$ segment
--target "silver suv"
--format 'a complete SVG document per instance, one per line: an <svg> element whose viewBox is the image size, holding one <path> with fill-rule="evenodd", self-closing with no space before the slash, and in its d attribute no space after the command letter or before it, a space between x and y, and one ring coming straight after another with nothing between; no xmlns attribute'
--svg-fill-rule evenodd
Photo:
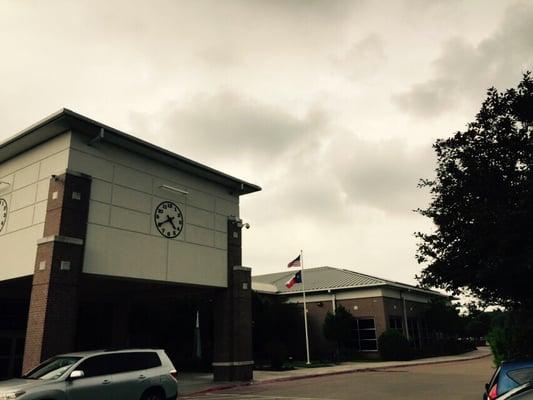
<svg viewBox="0 0 533 400"><path fill-rule="evenodd" d="M0 400L16 399L21 400L168 400L177 398L177 374L171 361L163 350L140 350L100 351L68 354L54 357L46 361L19 379L13 379L0 382Z"/></svg>

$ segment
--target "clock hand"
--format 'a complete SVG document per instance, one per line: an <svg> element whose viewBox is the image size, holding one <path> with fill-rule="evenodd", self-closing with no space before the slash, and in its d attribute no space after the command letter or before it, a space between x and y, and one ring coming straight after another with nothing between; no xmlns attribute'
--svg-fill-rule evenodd
<svg viewBox="0 0 533 400"><path fill-rule="evenodd" d="M170 217L171 216L167 216L167 220L161 222L157 224L159 226L157 227L161 227L164 224L170 222L172 223L172 221Z"/></svg>
<svg viewBox="0 0 533 400"><path fill-rule="evenodd" d="M173 221L174 219L174 217L169 217L168 222L170 222L174 230L176 230L177 229Z"/></svg>

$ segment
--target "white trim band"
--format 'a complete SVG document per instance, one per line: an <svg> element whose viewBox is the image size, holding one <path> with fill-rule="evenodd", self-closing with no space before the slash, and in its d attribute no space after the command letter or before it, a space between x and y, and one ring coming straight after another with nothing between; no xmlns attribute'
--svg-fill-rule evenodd
<svg viewBox="0 0 533 400"><path fill-rule="evenodd" d="M250 273L252 269L250 267L238 266L233 266L233 270L236 271L250 271Z"/></svg>
<svg viewBox="0 0 533 400"><path fill-rule="evenodd" d="M214 362L213 361L212 366L216 367L235 366L244 366L253 365L256 363L253 361L237 361L233 362Z"/></svg>
<svg viewBox="0 0 533 400"><path fill-rule="evenodd" d="M177 188L169 185L163 184L164 185L160 185L159 188L165 190L173 192L184 195L188 195L189 193L188 191Z"/></svg>
<svg viewBox="0 0 533 400"><path fill-rule="evenodd" d="M39 245L48 243L53 242L63 243L77 245L82 245L84 244L84 240L82 239L64 236L58 235L54 235L52 236L44 237L40 239L37 240L37 244Z"/></svg>

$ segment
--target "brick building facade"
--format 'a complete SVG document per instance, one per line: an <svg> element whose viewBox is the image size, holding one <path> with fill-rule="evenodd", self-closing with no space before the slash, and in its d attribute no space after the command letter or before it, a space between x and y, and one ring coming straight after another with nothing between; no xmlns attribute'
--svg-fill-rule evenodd
<svg viewBox="0 0 533 400"><path fill-rule="evenodd" d="M356 328L354 332L354 349L364 356L374 357L379 354L377 339L386 330L390 328L401 330L407 338L411 339L416 346L422 347L427 336L427 331L423 316L429 302L434 298L447 297L440 293L347 270L329 267L305 269L304 278L308 316L310 351L313 358L330 357L334 349L332 344L323 336L323 326L326 315L341 305L356 318ZM289 303L294 303L303 306L302 284L297 284L289 289L284 285L296 271L288 270L284 272L254 276L252 280L253 290L264 295L281 296Z"/></svg>

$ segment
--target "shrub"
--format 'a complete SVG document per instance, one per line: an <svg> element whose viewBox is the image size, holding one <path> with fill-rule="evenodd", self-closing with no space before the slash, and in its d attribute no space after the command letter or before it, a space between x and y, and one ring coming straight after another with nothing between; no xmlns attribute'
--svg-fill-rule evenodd
<svg viewBox="0 0 533 400"><path fill-rule="evenodd" d="M387 330L379 337L378 342L381 358L384 360L398 361L396 360L409 360L414 357L413 350L408 340L398 331L394 329Z"/></svg>
<svg viewBox="0 0 533 400"><path fill-rule="evenodd" d="M271 368L271 369L276 370L283 370L283 365L287 358L287 349L284 343L277 341L272 341L267 344L266 348Z"/></svg>
<svg viewBox="0 0 533 400"><path fill-rule="evenodd" d="M421 355L425 357L452 355L460 354L465 352L472 351L476 349L474 342L471 340L460 340L453 338L446 338L442 339L436 340L426 345L422 350Z"/></svg>
<svg viewBox="0 0 533 400"><path fill-rule="evenodd" d="M335 360L347 358L350 354L354 344L354 335L353 333L356 326L356 318L343 307L340 306L336 308L335 313L328 312L324 320L323 329L324 336L331 342L336 344L337 348L334 358Z"/></svg>
<svg viewBox="0 0 533 400"><path fill-rule="evenodd" d="M498 365L504 360L508 360L533 357L533 318L528 313L515 311L516 312L510 312L502 318L496 322L487 335L487 339L490 345L496 365Z"/></svg>

